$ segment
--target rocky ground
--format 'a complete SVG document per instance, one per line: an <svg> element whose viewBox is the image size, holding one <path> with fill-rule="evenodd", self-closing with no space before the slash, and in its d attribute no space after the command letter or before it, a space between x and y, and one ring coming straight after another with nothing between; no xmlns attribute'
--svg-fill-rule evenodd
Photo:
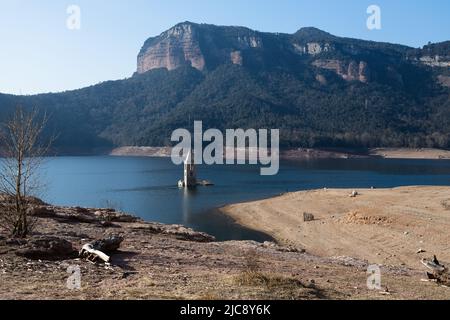
<svg viewBox="0 0 450 320"><path fill-rule="evenodd" d="M381 148L379 149L372 149L369 151L369 155L374 157L378 157L390 159L450 159L450 151L446 150L426 148L419 149L397 148Z"/></svg>
<svg viewBox="0 0 450 320"><path fill-rule="evenodd" d="M420 281L424 274L405 267L382 267L383 290L367 290L367 262L346 257L322 258L304 251L300 248L283 247L273 243L262 244L249 241L215 242L213 237L183 227L144 222L132 216L110 210L55 207L40 203L33 211L37 221L34 233L26 240L10 239L4 231L0 232L0 299L317 299L403 299L450 298L450 291L434 283ZM79 258L77 253L85 243L111 236L122 236L124 240L119 250L112 254L111 264L95 263ZM70 275L67 268L77 266L81 269L81 289L69 289L67 283Z"/></svg>

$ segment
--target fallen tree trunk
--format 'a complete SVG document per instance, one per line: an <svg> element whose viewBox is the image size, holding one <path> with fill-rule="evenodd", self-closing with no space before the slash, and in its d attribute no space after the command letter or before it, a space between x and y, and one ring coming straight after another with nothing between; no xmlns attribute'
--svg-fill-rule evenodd
<svg viewBox="0 0 450 320"><path fill-rule="evenodd" d="M421 261L424 266L428 268L432 272L427 272L427 276L429 280L435 281L441 284L446 284L447 286L450 282L450 276L448 268L440 263L435 255L434 258L431 260L424 259Z"/></svg>
<svg viewBox="0 0 450 320"><path fill-rule="evenodd" d="M120 246L123 241L123 237L117 236L112 236L107 238L95 241L91 243L85 244L80 251L79 256L87 259L90 261L95 262L100 259L106 263L110 262L111 258L108 254L113 253L118 250Z"/></svg>
<svg viewBox="0 0 450 320"><path fill-rule="evenodd" d="M90 261L95 262L99 259L103 260L105 263L109 263L111 258L111 257L107 255L101 251L94 248L92 244L87 244L82 247L82 248L80 252L80 256L85 258Z"/></svg>

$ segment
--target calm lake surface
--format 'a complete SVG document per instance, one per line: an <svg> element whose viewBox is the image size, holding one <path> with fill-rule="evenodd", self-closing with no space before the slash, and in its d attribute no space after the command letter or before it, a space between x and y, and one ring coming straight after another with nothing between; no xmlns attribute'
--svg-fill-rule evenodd
<svg viewBox="0 0 450 320"><path fill-rule="evenodd" d="M322 188L355 188L374 187L378 188L414 185L450 185L450 160L389 160L385 159L317 160L289 162L282 162L279 174L275 176L260 176L258 166L198 166L198 178L214 181L215 186L198 188L195 192L188 192L177 187L177 181L182 177L182 167L174 166L169 158L104 157L67 157L49 158L42 169L47 186L41 197L47 202L58 205L96 207L110 207L140 216L146 220L172 224L183 224L198 230L214 235L220 240L254 240L261 241L267 239L265 235L239 227L227 218L215 213L215 208L228 204L271 197L286 192Z"/></svg>

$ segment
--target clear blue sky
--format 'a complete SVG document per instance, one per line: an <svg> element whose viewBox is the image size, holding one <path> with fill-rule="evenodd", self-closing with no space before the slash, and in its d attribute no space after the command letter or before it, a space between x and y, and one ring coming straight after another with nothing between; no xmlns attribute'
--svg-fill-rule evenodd
<svg viewBox="0 0 450 320"><path fill-rule="evenodd" d="M405 44L416 47L422 46L429 41L436 42L450 39L450 0L444 0L244 0L70 0L0 0L0 93L26 94L61 91L78 88L104 81L129 77L135 71L137 52L148 37L157 35L179 22L186 21L224 25L243 25L257 30L292 33L304 26L314 26L337 35ZM366 27L366 8L372 4L380 5L382 12L382 30L369 31ZM67 8L71 3L81 7L81 30L72 32L66 28Z"/></svg>

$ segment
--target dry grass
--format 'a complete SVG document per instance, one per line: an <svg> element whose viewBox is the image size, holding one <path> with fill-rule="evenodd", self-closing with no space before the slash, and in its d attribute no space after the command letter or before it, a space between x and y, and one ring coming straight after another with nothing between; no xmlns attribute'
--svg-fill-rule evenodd
<svg viewBox="0 0 450 320"><path fill-rule="evenodd" d="M210 290L207 291L199 296L197 300L210 301L220 300L221 298L218 294Z"/></svg>
<svg viewBox="0 0 450 320"><path fill-rule="evenodd" d="M241 288L245 288L247 295L258 294L256 295L262 296L266 299L311 299L324 298L320 290L317 289L314 284L307 285L303 284L300 280L294 277L282 275L270 272L265 272L261 271L260 262L258 252L254 250L249 250L244 257L245 265L244 270L240 273L233 277L233 284Z"/></svg>
<svg viewBox="0 0 450 320"><path fill-rule="evenodd" d="M306 287L299 280L294 278L276 275L277 274L264 273L256 271L251 271L247 270L236 276L236 284L240 286L261 286L265 287L269 289L280 288L293 289Z"/></svg>
<svg viewBox="0 0 450 320"><path fill-rule="evenodd" d="M298 300L323 299L327 299L322 290L319 289L312 283L308 285L303 284L299 279L293 277L280 275L272 273L267 273L247 270L234 277L234 284L243 290L245 288L246 293L251 296L253 294L260 297L264 297L264 299Z"/></svg>

